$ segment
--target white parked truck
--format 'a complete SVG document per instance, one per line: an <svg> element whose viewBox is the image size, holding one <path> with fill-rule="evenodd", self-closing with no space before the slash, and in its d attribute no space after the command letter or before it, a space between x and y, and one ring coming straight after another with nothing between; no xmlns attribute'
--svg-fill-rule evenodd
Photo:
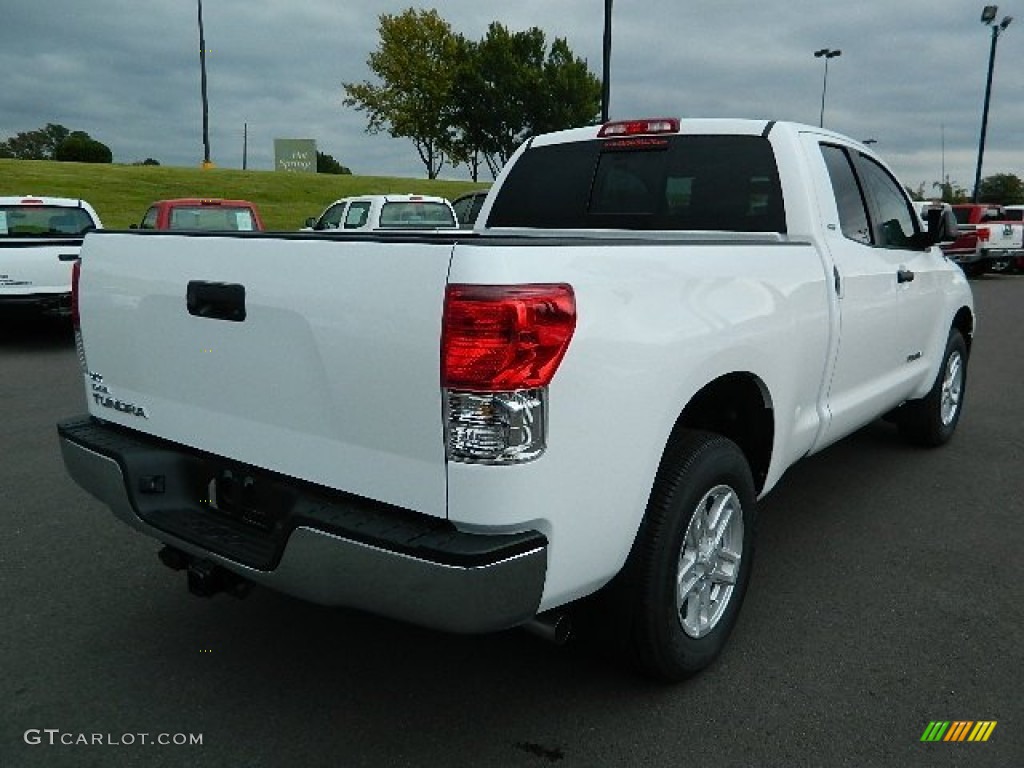
<svg viewBox="0 0 1024 768"><path fill-rule="evenodd" d="M471 232L393 234L246 234L95 233L87 236L77 284L77 325L89 413L58 425L64 461L72 477L129 525L165 544L160 556L200 595L261 584L320 604L349 606L453 632L487 632L521 625L557 633L579 605L593 606L641 671L676 680L710 664L731 631L750 576L756 503L793 464L885 414L913 442L935 446L951 438L961 414L975 315L966 277L933 244L956 235L955 219L936 210L924 228L899 182L870 148L813 126L753 120L659 119L616 122L534 137L522 146L499 175Z"/></svg>
<svg viewBox="0 0 1024 768"><path fill-rule="evenodd" d="M49 314L67 314L70 308L72 263L77 260L84 233L102 226L96 211L86 201L71 198L22 195L0 197L0 308L29 308Z"/></svg>
<svg viewBox="0 0 1024 768"><path fill-rule="evenodd" d="M317 217L307 217L303 231L325 231L344 230L352 232L401 229L406 230L416 229L423 230L454 228L458 225L456 215L451 203L443 197L408 194L382 194L344 198L334 201Z"/></svg>

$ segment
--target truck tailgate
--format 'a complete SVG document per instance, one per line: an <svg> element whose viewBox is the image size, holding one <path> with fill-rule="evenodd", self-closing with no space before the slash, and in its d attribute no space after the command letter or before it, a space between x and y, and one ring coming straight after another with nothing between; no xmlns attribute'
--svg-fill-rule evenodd
<svg viewBox="0 0 1024 768"><path fill-rule="evenodd" d="M78 255L81 244L81 238L62 240L35 239L0 240L0 295L57 294L70 292L71 264Z"/></svg>
<svg viewBox="0 0 1024 768"><path fill-rule="evenodd" d="M444 292L452 249L451 240L407 237L398 242L315 236L198 236L104 233L88 238L83 251L80 285L81 332L88 369L89 409L94 416L242 463L439 517L446 515L445 466L439 378L439 342Z"/></svg>
<svg viewBox="0 0 1024 768"><path fill-rule="evenodd" d="M996 222L978 225L979 230L983 228L988 230L989 236L987 240L983 245L987 250L1021 250L1024 245L1024 225L1017 223L1010 223Z"/></svg>

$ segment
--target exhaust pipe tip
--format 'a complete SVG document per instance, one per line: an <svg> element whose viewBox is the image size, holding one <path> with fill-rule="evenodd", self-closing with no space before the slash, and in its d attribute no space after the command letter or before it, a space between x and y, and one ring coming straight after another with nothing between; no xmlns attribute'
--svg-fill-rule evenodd
<svg viewBox="0 0 1024 768"><path fill-rule="evenodd" d="M557 645L564 645L572 635L572 622L570 617L567 613L553 612L539 614L521 625L523 629L547 641Z"/></svg>

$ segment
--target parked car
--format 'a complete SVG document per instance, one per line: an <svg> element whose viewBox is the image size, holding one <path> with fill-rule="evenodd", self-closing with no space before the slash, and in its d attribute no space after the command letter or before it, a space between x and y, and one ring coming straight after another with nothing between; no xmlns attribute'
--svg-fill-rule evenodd
<svg viewBox="0 0 1024 768"><path fill-rule="evenodd" d="M239 200L198 198L184 198L157 201L150 206L139 225L131 228L165 230L232 231L263 231L265 228L256 205L248 201Z"/></svg>
<svg viewBox="0 0 1024 768"><path fill-rule="evenodd" d="M91 230L101 228L100 218L90 204L81 199L57 197L14 196L0 198L0 306L35 309L47 314L68 314L71 310L72 263L77 260L84 235Z"/></svg>
<svg viewBox="0 0 1024 768"><path fill-rule="evenodd" d="M442 197L408 194L384 194L344 198L334 201L317 217L311 217L306 220L304 230L325 231L341 229L351 231L366 231L396 229L444 229L457 227L457 218L450 202Z"/></svg>
<svg viewBox="0 0 1024 768"><path fill-rule="evenodd" d="M995 259L989 262L990 271L1000 273L1024 272L1024 205L1007 205L1002 207L1002 216L1001 221L986 225L990 232L988 247L992 248L998 246L1003 248L1005 252L1005 258Z"/></svg>
<svg viewBox="0 0 1024 768"><path fill-rule="evenodd" d="M480 211L488 193L488 190L477 190L456 198L452 203L454 209L458 220L460 228L469 229L473 228Z"/></svg>
<svg viewBox="0 0 1024 768"><path fill-rule="evenodd" d="M989 223L1002 221L1003 215L1003 206L984 203L966 203L951 205L960 226L960 235L955 242L941 245L945 254L959 264L969 276L979 276L989 269L992 262L1005 258L1002 247L994 248L988 243L993 231L988 228Z"/></svg>

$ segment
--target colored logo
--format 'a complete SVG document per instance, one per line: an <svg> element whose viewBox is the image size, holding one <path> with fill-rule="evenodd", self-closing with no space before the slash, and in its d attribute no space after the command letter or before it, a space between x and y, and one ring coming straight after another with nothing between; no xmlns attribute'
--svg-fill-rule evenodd
<svg viewBox="0 0 1024 768"><path fill-rule="evenodd" d="M998 721L931 721L923 732L920 741L925 742L965 742L981 742L988 741Z"/></svg>

